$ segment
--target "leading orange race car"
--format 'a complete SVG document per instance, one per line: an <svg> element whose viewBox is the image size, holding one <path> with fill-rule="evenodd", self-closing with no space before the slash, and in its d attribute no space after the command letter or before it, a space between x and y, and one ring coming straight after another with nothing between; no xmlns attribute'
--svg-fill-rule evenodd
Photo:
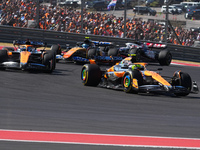
<svg viewBox="0 0 200 150"><path fill-rule="evenodd" d="M173 78L172 76L168 82L164 77L163 77L159 74L159 70L157 71L153 71L147 70L146 65L147 67L147 63L133 63L132 58L133 57L127 57L120 62L106 70L101 70L99 66L95 64L85 64L82 68L81 75L81 79L84 85L89 86L96 86L98 85L102 87L117 89L121 89L125 92L127 93L150 92L158 92L171 93L177 96L185 96L189 94L190 93L197 93L199 92L198 87L195 81L193 81L188 73L183 72L179 70L174 72Z"/></svg>

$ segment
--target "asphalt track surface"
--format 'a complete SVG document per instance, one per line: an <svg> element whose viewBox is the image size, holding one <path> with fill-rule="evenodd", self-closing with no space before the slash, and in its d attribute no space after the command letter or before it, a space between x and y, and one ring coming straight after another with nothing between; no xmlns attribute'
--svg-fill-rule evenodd
<svg viewBox="0 0 200 150"><path fill-rule="evenodd" d="M18 70L8 70L0 72L0 129L11 130L43 131L60 132L109 134L124 135L154 136L169 137L194 138L200 138L200 94L191 94L186 97L176 97L166 94L152 94L142 93L137 95L133 94L127 94L122 91L102 88L98 87L89 87L83 86L80 79L81 65L76 65L72 63L60 62L57 66L56 70L51 74L39 72L29 72ZM75 144L28 142L6 141L0 141L0 149L5 150L54 150L72 149L75 150L86 149L99 150L103 149L110 150L156 150L165 148L126 147ZM171 65L163 67L162 75L168 76L172 76L175 70L181 70L190 74L193 80L197 81L197 84L200 85L200 71L199 67L195 67L175 65ZM148 69L155 69L160 68L159 64L149 64Z"/></svg>

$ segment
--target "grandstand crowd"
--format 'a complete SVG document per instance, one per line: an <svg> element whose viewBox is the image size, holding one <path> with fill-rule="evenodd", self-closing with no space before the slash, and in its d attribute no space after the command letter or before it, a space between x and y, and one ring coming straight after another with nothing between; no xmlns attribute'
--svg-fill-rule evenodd
<svg viewBox="0 0 200 150"><path fill-rule="evenodd" d="M58 6L49 6L41 5L39 13L39 28L47 30L53 30L57 31L66 32L81 33L81 12L70 8L62 8ZM117 17L111 14L101 13L96 13L88 12L84 9L83 18L83 33L86 34L100 35L105 36L120 37L124 37L123 33L124 31L124 17ZM36 20L36 1L32 0L2 0L2 4L0 6L1 15L0 24L5 25L17 27L28 28L28 20ZM130 38L137 40L164 41L165 26L154 22L148 22L144 21L140 18L133 18L135 17L126 19L126 33L125 37ZM180 27L176 27L175 31L183 45L192 46L195 40L200 40L200 33L196 32ZM168 41L175 44L178 44L175 37L169 27L168 32Z"/></svg>

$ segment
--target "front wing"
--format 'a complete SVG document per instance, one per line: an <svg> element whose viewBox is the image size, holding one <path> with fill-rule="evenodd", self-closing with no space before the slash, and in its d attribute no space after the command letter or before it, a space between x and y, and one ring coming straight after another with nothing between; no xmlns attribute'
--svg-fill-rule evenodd
<svg viewBox="0 0 200 150"><path fill-rule="evenodd" d="M182 93L186 92L187 94L188 90L185 87L181 86L164 86L160 84L161 85L144 85L138 86L138 91L142 93L154 92L171 93L171 94L178 93ZM105 81L107 82L105 82L103 78L99 85L100 87L104 87L108 88L115 89L123 90L123 88L122 84L113 84L113 81L112 83L110 82ZM198 94L199 90L199 89L196 82L194 80L192 84L192 88L190 92L190 93L197 94ZM133 86L132 88L134 88Z"/></svg>
<svg viewBox="0 0 200 150"><path fill-rule="evenodd" d="M44 70L47 69L47 66L43 64L37 63L28 63L24 65L23 65L18 62L10 61L6 62L4 62L0 64L0 67L8 68L19 69L39 69L40 71L40 69Z"/></svg>

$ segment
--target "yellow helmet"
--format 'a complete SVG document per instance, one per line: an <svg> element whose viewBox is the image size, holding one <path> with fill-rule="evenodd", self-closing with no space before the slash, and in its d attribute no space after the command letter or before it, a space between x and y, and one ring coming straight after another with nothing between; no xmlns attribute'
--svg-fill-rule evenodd
<svg viewBox="0 0 200 150"><path fill-rule="evenodd" d="M137 69L142 69L144 67L142 65L138 64L133 64L132 66L132 70Z"/></svg>

